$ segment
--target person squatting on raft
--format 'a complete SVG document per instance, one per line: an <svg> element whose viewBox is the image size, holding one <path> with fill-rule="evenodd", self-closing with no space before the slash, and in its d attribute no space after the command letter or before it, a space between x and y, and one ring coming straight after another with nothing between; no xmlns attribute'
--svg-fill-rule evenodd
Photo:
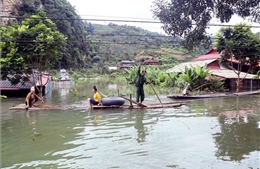
<svg viewBox="0 0 260 169"><path fill-rule="evenodd" d="M144 100L145 96L143 86L146 82L146 84L150 83L146 80L145 74L146 76L146 72L144 69L141 74L140 72L140 65L138 68L137 75L137 79L135 84L136 88L136 102L137 102L142 103ZM139 101L140 99L140 102Z"/></svg>
<svg viewBox="0 0 260 169"><path fill-rule="evenodd" d="M37 95L35 93L35 87L33 87L35 86L31 87L30 91L27 95L25 101L26 108L28 108L36 105L33 104L38 101L38 99L42 101L43 102L45 101Z"/></svg>
<svg viewBox="0 0 260 169"><path fill-rule="evenodd" d="M187 82L185 82L184 87L183 93L182 91L183 96L185 96L189 95L188 89L190 91L191 91L190 84Z"/></svg>
<svg viewBox="0 0 260 169"><path fill-rule="evenodd" d="M97 105L101 106L102 105L101 98L100 94L97 92L97 90L96 86L93 86L92 92L94 93L94 97L92 98L88 98L89 109L90 108L91 109L93 105Z"/></svg>

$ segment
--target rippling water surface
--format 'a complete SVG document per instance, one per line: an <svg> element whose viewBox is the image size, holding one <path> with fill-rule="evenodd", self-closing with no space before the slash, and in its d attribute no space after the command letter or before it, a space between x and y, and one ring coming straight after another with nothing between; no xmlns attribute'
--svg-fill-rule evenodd
<svg viewBox="0 0 260 169"><path fill-rule="evenodd" d="M225 168L234 169L259 168L260 135L260 95L246 97L210 99L192 101L179 108L144 110L94 110L90 112L86 110L38 111L9 111L8 107L19 103L24 99L7 99L2 101L1 127L2 159L2 168L35 168L39 169L48 168L96 168L100 169L107 168L175 168L179 169L208 168L221 169ZM48 101L84 106L86 102L83 98L71 102L71 96L61 97L61 91L57 89ZM147 102L157 102L156 97L148 95ZM165 101L169 101L164 96L160 96Z"/></svg>

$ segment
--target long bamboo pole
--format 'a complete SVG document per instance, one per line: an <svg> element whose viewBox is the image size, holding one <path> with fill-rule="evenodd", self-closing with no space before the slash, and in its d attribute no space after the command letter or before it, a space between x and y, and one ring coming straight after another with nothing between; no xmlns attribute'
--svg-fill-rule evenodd
<svg viewBox="0 0 260 169"><path fill-rule="evenodd" d="M159 101L162 107L163 107L163 105L161 101L154 88L152 84L150 82L149 84L153 90Z"/></svg>

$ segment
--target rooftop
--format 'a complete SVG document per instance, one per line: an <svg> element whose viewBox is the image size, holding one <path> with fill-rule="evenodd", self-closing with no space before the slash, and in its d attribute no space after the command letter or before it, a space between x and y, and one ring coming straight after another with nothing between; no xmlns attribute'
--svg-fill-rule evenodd
<svg viewBox="0 0 260 169"><path fill-rule="evenodd" d="M190 68L193 66L194 67L198 66L197 65L201 67L202 67L209 64L210 63L214 62L217 59L209 59L207 60L202 60L187 62L182 63L177 65L172 68L169 69L165 72L169 73L176 72L176 73L180 73L185 71L185 67Z"/></svg>
<svg viewBox="0 0 260 169"><path fill-rule="evenodd" d="M212 49L208 51L205 55L200 56L192 60L193 61L203 60L212 59L219 59L220 57L220 55L217 50L216 50L212 48Z"/></svg>
<svg viewBox="0 0 260 169"><path fill-rule="evenodd" d="M32 76L30 76L30 81L26 82L24 82L20 81L18 84L14 85L8 80L1 80L0 83L0 90L16 90L25 89L29 89L35 84L31 82L38 78L36 78ZM42 84L45 85L47 84L49 79L49 75L44 75L46 74L42 75ZM39 86L41 82L37 80L36 85Z"/></svg>
<svg viewBox="0 0 260 169"><path fill-rule="evenodd" d="M212 75L214 75L225 78L230 79L237 79L238 77L238 75L232 70L226 69L224 70L212 70L210 71ZM255 79L253 78L257 75L252 74L248 74L243 72L240 72L240 78L249 79Z"/></svg>

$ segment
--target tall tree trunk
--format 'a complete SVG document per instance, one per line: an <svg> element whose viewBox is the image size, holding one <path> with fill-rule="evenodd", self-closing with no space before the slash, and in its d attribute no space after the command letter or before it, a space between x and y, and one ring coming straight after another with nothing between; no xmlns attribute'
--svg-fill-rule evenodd
<svg viewBox="0 0 260 169"><path fill-rule="evenodd" d="M240 92L240 78L238 76L238 79L236 81L236 92Z"/></svg>
<svg viewBox="0 0 260 169"><path fill-rule="evenodd" d="M241 82L240 78L240 74L242 69L241 60L239 64L238 62L237 70L238 70L237 76L238 74L238 78L236 84L237 82L236 91L236 92L240 92L240 80ZM243 79L242 78L242 80L243 80Z"/></svg>

